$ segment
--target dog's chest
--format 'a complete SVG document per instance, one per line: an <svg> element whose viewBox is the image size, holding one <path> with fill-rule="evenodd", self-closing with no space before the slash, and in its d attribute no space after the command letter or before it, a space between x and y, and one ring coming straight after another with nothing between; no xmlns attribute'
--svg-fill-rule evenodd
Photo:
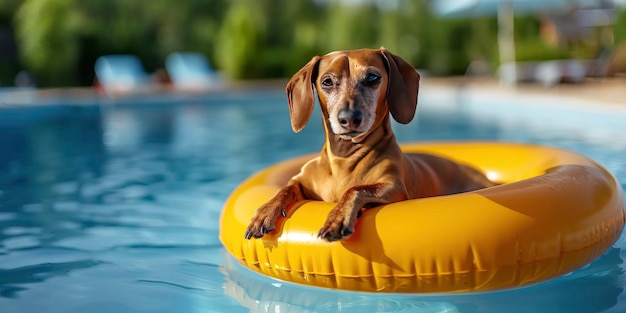
<svg viewBox="0 0 626 313"><path fill-rule="evenodd" d="M326 167L320 167L319 164L308 164L298 178L303 189L305 198L311 200L319 200L329 202L339 202L344 193L350 188L358 184L358 180L350 175L341 175L335 172L335 173Z"/></svg>
<svg viewBox="0 0 626 313"><path fill-rule="evenodd" d="M348 189L350 189L346 187L352 187L357 185L356 183L348 182L340 182L335 179L329 179L323 184L319 184L315 191L320 200L328 202L339 202Z"/></svg>
<svg viewBox="0 0 626 313"><path fill-rule="evenodd" d="M318 171L316 176L312 181L313 185L311 189L315 195L316 200L320 200L330 202L339 202L347 191L355 187L373 183L376 183L367 178L371 175L367 175L361 168L355 168L349 169L344 167L339 170L323 171Z"/></svg>

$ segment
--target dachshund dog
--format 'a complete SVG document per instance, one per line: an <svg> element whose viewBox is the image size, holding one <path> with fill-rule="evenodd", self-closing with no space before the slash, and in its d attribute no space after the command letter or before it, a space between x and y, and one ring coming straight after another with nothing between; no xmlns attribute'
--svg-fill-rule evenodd
<svg viewBox="0 0 626 313"><path fill-rule="evenodd" d="M328 215L318 234L319 238L329 241L341 240L351 235L355 229L355 223L362 209L410 199L458 193L477 189L492 185L490 181L476 170L440 157L424 154L404 154L397 143L390 124L390 114L399 123L407 124L413 119L416 109L420 77L414 67L399 57L382 48L378 50L368 49L333 52L320 57L316 56L294 75L286 86L292 128L297 133L307 124L314 106L313 85L316 89L324 120L326 140L319 156L306 163L296 175L266 203L257 209L245 233L245 239L260 238L274 230L278 218L286 215L286 210L294 203L301 200L319 200L337 203Z"/></svg>

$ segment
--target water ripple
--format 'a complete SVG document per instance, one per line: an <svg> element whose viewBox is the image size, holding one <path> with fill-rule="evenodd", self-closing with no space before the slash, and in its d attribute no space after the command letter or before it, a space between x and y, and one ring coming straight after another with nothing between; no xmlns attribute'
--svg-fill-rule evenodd
<svg viewBox="0 0 626 313"><path fill-rule="evenodd" d="M164 285L179 288L186 290L204 291L200 288L191 287L173 283L162 281L142 280L138 280L135 282L139 283L143 283L154 284Z"/></svg>
<svg viewBox="0 0 626 313"><path fill-rule="evenodd" d="M23 286L34 283L40 283L52 278L60 276L65 276L76 270L91 268L101 264L104 262L92 260L80 260L78 261L55 263L44 263L10 269L0 269L0 294L10 297L15 297L18 292L28 289Z"/></svg>

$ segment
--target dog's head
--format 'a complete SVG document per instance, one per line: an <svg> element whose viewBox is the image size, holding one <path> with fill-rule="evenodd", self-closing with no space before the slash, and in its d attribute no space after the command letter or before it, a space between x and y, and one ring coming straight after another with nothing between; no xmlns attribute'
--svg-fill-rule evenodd
<svg viewBox="0 0 626 313"><path fill-rule="evenodd" d="M381 123L389 113L400 123L407 124L413 119L416 110L419 82L419 75L414 68L404 60L382 48L378 50L366 49L347 51L336 51L320 57L316 56L293 76L286 87L292 127L295 132L299 132L308 122L314 106L314 95L312 87L316 88L324 117L328 122L331 131L342 139L359 142Z"/></svg>

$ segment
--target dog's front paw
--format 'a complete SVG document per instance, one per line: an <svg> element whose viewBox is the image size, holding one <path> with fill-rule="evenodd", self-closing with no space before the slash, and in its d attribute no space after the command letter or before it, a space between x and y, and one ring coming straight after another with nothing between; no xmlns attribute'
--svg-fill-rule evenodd
<svg viewBox="0 0 626 313"><path fill-rule="evenodd" d="M250 239L253 237L258 239L271 232L275 229L276 225L279 215L286 216L286 213L284 209L272 209L265 206L258 209L253 216L249 225L246 230L245 235L245 239Z"/></svg>
<svg viewBox="0 0 626 313"><path fill-rule="evenodd" d="M329 214L323 226L318 233L318 237L328 241L336 241L344 239L353 234L355 230L354 226L357 218L361 214L359 209L355 215L351 212L345 212L348 210L342 210L336 207Z"/></svg>

